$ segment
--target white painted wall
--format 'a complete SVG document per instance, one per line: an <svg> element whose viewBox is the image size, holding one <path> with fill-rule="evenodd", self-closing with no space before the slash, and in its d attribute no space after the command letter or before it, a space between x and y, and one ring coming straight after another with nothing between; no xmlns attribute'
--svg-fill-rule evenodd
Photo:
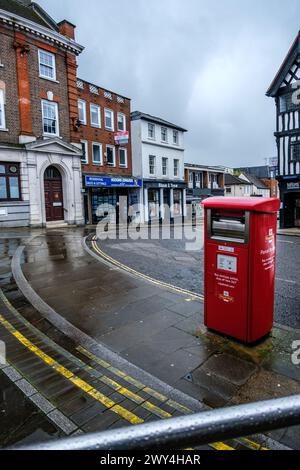
<svg viewBox="0 0 300 470"><path fill-rule="evenodd" d="M173 144L173 128L167 128L168 132L168 143L161 142L161 125L155 124L155 139L148 139L148 121L142 119L131 121L132 152L133 166L133 175L136 177L140 177L145 179L179 181L184 181L184 134L182 131L178 131L179 145ZM155 156L156 170L155 175L149 175L149 155ZM162 158L168 158L168 172L167 176L162 174ZM179 168L178 177L174 177L174 159L179 160Z"/></svg>

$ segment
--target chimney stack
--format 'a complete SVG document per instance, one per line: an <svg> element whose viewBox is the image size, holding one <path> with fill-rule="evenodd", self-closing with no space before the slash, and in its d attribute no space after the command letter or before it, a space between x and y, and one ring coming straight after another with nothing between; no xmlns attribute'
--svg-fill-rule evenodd
<svg viewBox="0 0 300 470"><path fill-rule="evenodd" d="M62 20L62 21L58 23L59 33L69 38L74 40L75 38L75 30L76 26L66 20Z"/></svg>

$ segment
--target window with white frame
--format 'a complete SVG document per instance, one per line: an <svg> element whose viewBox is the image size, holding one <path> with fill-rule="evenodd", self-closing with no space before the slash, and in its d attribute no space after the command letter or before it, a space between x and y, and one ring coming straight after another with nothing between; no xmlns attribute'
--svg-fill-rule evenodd
<svg viewBox="0 0 300 470"><path fill-rule="evenodd" d="M115 166L115 147L111 145L107 145L106 148L106 157L107 165L110 166Z"/></svg>
<svg viewBox="0 0 300 470"><path fill-rule="evenodd" d="M119 166L122 167L126 168L127 166L127 149L125 148L120 147L119 150Z"/></svg>
<svg viewBox="0 0 300 470"><path fill-rule="evenodd" d="M91 126L99 128L101 127L101 122L100 107L97 105L91 104L90 107L90 114Z"/></svg>
<svg viewBox="0 0 300 470"><path fill-rule="evenodd" d="M121 113L118 113L117 118L118 127L118 131L125 132L126 130L126 118L125 114Z"/></svg>
<svg viewBox="0 0 300 470"><path fill-rule="evenodd" d="M167 176L168 172L168 158L163 157L162 160L162 174L163 176Z"/></svg>
<svg viewBox="0 0 300 470"><path fill-rule="evenodd" d="M114 131L114 114L112 110L106 109L105 110L105 128L109 130Z"/></svg>
<svg viewBox="0 0 300 470"><path fill-rule="evenodd" d="M54 135L58 136L59 134L58 106L57 103L50 101L42 100L42 111L43 129L43 133L46 135Z"/></svg>
<svg viewBox="0 0 300 470"><path fill-rule="evenodd" d="M162 142L167 142L168 140L168 132L166 127L162 127L161 130L161 138Z"/></svg>
<svg viewBox="0 0 300 470"><path fill-rule="evenodd" d="M6 128L5 119L5 99L4 90L2 89L0 89L0 129L2 129L2 130Z"/></svg>
<svg viewBox="0 0 300 470"><path fill-rule="evenodd" d="M152 123L148 123L148 138L153 139L155 139L155 125Z"/></svg>
<svg viewBox="0 0 300 470"><path fill-rule="evenodd" d="M173 144L178 145L179 143L179 135L178 131L174 130L173 131Z"/></svg>
<svg viewBox="0 0 300 470"><path fill-rule="evenodd" d="M174 159L174 177L178 177L179 175L179 161L178 159Z"/></svg>
<svg viewBox="0 0 300 470"><path fill-rule="evenodd" d="M81 159L81 162L84 164L88 164L89 160L88 155L88 142L84 140L81 140L83 155Z"/></svg>
<svg viewBox="0 0 300 470"><path fill-rule="evenodd" d="M149 155L149 174L151 175L155 175L155 156L151 155Z"/></svg>
<svg viewBox="0 0 300 470"><path fill-rule="evenodd" d="M98 143L92 143L92 158L93 164L102 165L102 145Z"/></svg>
<svg viewBox="0 0 300 470"><path fill-rule="evenodd" d="M56 79L56 73L55 56L54 54L44 50L39 49L38 53L39 61L39 73L40 77L55 81Z"/></svg>
<svg viewBox="0 0 300 470"><path fill-rule="evenodd" d="M86 102L83 100L78 100L78 116L80 123L86 125Z"/></svg>

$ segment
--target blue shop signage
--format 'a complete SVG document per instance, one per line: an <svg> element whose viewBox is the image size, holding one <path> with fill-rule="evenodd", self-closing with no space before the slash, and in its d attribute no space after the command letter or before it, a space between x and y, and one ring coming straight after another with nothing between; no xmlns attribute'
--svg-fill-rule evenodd
<svg viewBox="0 0 300 470"><path fill-rule="evenodd" d="M85 178L85 186L88 187L131 187L138 188L142 187L142 180L133 178L107 177L90 176L86 175Z"/></svg>

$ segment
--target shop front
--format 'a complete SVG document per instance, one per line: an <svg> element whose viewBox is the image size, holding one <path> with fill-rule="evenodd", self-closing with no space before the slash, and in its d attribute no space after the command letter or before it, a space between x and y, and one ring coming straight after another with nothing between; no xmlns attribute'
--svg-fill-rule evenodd
<svg viewBox="0 0 300 470"><path fill-rule="evenodd" d="M143 184L144 188L144 218L145 222L164 220L167 218L167 213L170 214L170 218L172 219L185 217L186 213L186 184L182 182L151 181L144 180Z"/></svg>
<svg viewBox="0 0 300 470"><path fill-rule="evenodd" d="M280 178L279 183L281 198L280 223L281 228L285 228L300 227L300 176L295 176L293 177L286 177Z"/></svg>
<svg viewBox="0 0 300 470"><path fill-rule="evenodd" d="M83 188L84 186L84 196L85 218L87 224L96 224L105 218L111 222L120 223L126 223L133 219L139 219L141 211L140 204L140 194L142 183L141 179L118 177L105 177L93 175L84 175Z"/></svg>

